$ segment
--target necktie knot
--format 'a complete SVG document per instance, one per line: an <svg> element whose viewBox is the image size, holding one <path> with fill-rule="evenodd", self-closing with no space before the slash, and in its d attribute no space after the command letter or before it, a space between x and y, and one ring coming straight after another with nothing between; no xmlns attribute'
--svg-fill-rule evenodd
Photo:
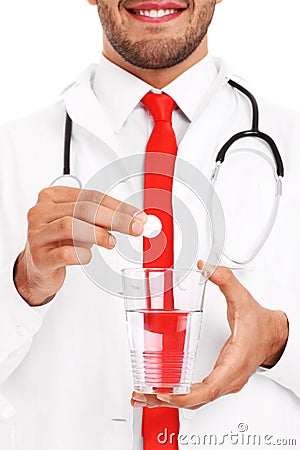
<svg viewBox="0 0 300 450"><path fill-rule="evenodd" d="M162 121L172 123L172 113L175 106L175 101L168 95L164 93L158 94L152 93L154 92L149 92L143 97L141 101L150 113L152 116L155 122Z"/></svg>

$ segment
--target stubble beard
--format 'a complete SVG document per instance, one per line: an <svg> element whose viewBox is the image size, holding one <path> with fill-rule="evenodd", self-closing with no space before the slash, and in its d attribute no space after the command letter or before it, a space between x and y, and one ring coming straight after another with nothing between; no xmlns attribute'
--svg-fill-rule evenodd
<svg viewBox="0 0 300 450"><path fill-rule="evenodd" d="M100 0L98 3L98 11L103 30L107 39L115 51L129 63L137 67L150 70L156 70L170 68L180 63L188 58L197 48L201 43L206 34L214 13L215 4L215 0L209 0L202 6L198 18L189 24L184 35L177 38L170 38L162 40L157 38L149 39L142 39L138 41L133 41L129 39L125 31L118 27L114 21L109 7L104 1Z"/></svg>

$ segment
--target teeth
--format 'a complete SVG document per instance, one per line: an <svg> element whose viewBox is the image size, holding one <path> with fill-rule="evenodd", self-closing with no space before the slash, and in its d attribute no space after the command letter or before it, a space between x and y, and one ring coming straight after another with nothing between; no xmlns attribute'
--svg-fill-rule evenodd
<svg viewBox="0 0 300 450"><path fill-rule="evenodd" d="M163 10L165 9L156 10L152 9L150 10L138 10L135 12L139 15L145 16L153 18L160 18L167 15L173 14L177 11L174 9L169 9Z"/></svg>

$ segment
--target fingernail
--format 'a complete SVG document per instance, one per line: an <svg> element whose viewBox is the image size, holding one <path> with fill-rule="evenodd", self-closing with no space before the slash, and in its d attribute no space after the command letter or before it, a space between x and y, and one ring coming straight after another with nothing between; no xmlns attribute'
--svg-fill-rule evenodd
<svg viewBox="0 0 300 450"><path fill-rule="evenodd" d="M146 397L142 394L141 394L138 392L134 392L132 395L133 400L137 400L138 402L142 402L147 403L147 401Z"/></svg>
<svg viewBox="0 0 300 450"><path fill-rule="evenodd" d="M170 396L163 394L157 394L157 399L158 399L167 403L170 403L171 401L171 400Z"/></svg>
<svg viewBox="0 0 300 450"><path fill-rule="evenodd" d="M147 404L147 400L145 396L143 394L134 392L132 396L133 400L135 400L139 402L143 402Z"/></svg>
<svg viewBox="0 0 300 450"><path fill-rule="evenodd" d="M139 221L141 220L134 220L132 224L132 230L133 234L138 236L142 234L144 229L143 224Z"/></svg>
<svg viewBox="0 0 300 450"><path fill-rule="evenodd" d="M113 235L109 235L109 245L113 247L114 245L115 247L116 241L116 240L114 236Z"/></svg>
<svg viewBox="0 0 300 450"><path fill-rule="evenodd" d="M147 215L144 211L140 211L136 213L133 216L133 218L139 219L142 223L146 223L147 219Z"/></svg>
<svg viewBox="0 0 300 450"><path fill-rule="evenodd" d="M134 402L133 405L134 409L135 408L147 407L147 403L141 402Z"/></svg>

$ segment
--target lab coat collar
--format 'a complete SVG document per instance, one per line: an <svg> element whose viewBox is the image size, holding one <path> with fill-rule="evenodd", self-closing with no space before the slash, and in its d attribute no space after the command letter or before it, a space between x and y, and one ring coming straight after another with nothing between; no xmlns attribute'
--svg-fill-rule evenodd
<svg viewBox="0 0 300 450"><path fill-rule="evenodd" d="M74 80L72 84L67 87L62 93L66 109L70 117L74 123L85 128L99 138L113 149L116 147L116 136L110 116L107 114L106 110L97 98L92 88L92 85L96 70L97 64L91 64L85 71Z"/></svg>

